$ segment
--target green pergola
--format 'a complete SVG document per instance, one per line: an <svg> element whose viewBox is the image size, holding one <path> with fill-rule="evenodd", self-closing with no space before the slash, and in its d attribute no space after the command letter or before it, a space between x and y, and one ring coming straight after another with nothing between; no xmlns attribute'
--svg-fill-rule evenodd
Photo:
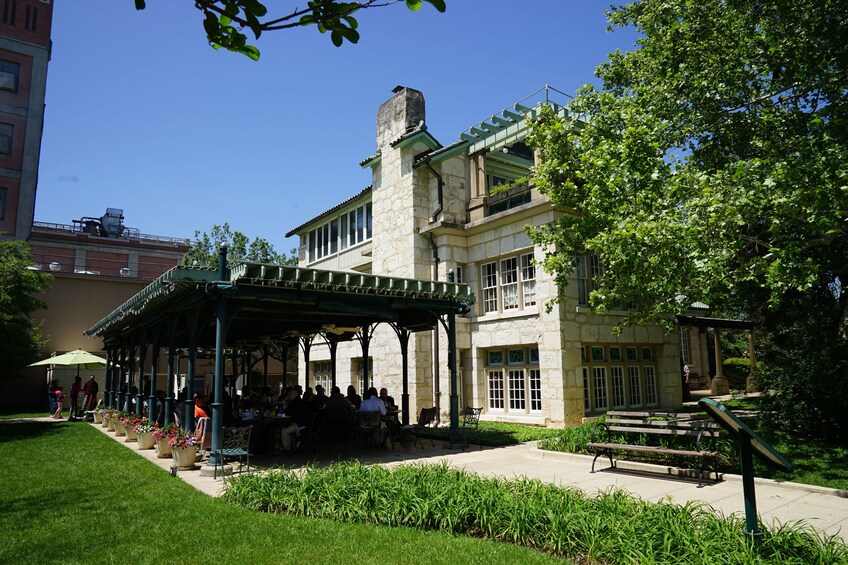
<svg viewBox="0 0 848 565"><path fill-rule="evenodd" d="M144 394L148 394L151 420L156 419L155 381L160 350L167 347L167 385L164 418L169 423L174 406L174 360L177 349L187 351L188 396L183 427L191 426L194 408L191 400L197 351L214 350L215 361L212 412L212 451L221 446L223 421L224 350L264 351L267 366L268 344L275 343L302 348L305 359L304 387L309 383L309 351L315 338L324 338L331 352L332 380L335 385L335 353L338 342L359 340L366 360L370 341L377 324L389 324L398 337L402 361L404 423L408 423L409 407L407 352L410 333L433 330L440 323L447 329L449 350L451 443L455 443L458 423L455 316L466 312L475 299L468 285L256 263L246 263L227 269L226 250L222 249L218 269L175 266L85 332L103 338L107 357L105 394L107 405L130 409L129 389L137 382L136 412L140 414ZM151 376L149 390L140 390L147 370ZM150 367L143 366L148 346L152 348ZM367 363L363 363L365 382L368 387Z"/></svg>

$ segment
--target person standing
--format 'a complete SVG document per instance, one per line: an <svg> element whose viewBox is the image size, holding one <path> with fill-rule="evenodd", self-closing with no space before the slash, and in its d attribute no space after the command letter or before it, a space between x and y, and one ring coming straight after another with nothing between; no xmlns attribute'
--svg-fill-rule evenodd
<svg viewBox="0 0 848 565"><path fill-rule="evenodd" d="M52 418L55 414L56 408L56 392L58 388L58 384L55 379L51 379L48 385L48 398L49 414Z"/></svg>
<svg viewBox="0 0 848 565"><path fill-rule="evenodd" d="M76 419L79 410L78 399L82 386L80 376L76 376L74 381L70 388L68 396L69 396L70 402L69 421Z"/></svg>
<svg viewBox="0 0 848 565"><path fill-rule="evenodd" d="M56 402L56 408L52 418L56 419L63 419L62 413L64 401L66 397L63 386L59 386L55 392Z"/></svg>
<svg viewBox="0 0 848 565"><path fill-rule="evenodd" d="M94 375L90 375L89 378L83 386L84 401L83 405L85 410L94 410L96 406L99 389L98 385L95 379Z"/></svg>

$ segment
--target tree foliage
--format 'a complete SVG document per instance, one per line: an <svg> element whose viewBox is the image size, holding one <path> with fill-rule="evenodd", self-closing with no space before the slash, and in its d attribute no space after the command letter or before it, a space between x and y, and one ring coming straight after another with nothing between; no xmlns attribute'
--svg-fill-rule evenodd
<svg viewBox="0 0 848 565"><path fill-rule="evenodd" d="M283 265L297 265L296 249L292 249L288 255L276 252L272 244L263 238L257 238L251 241L249 237L239 231L232 231L228 223L222 225L214 225L209 233L197 231L187 253L183 256L183 265L217 268L219 249L222 244L226 244L228 248L228 265L235 265L245 262L269 263Z"/></svg>
<svg viewBox="0 0 848 565"><path fill-rule="evenodd" d="M642 35L632 53L615 52L596 70L603 88L583 87L568 108L568 117L559 120L552 111L544 114L530 140L542 151L535 182L564 213L557 224L534 232L534 236L552 250L545 263L564 282L572 271L572 256L600 253L604 269L590 303L599 311L633 301L641 308L630 317L631 322L664 322L696 300L719 305L742 286L766 289L764 299L776 306L790 289L802 292L843 280L848 272L848 115L848 3L844 0L772 0L752 2L740 0L647 0L613 8L608 15L612 26L634 26Z"/></svg>
<svg viewBox="0 0 848 565"><path fill-rule="evenodd" d="M248 29L257 40L263 32L313 25L322 33L329 32L333 45L340 46L345 42L357 43L360 37L357 20L354 16L359 10L396 4L402 0L363 0L347 2L336 0L309 0L303 8L296 7L284 15L269 15L266 6L257 0L195 0L195 7L203 14L203 26L210 44L215 49L222 48L245 55L255 60L259 60L260 52L256 47L247 43L248 39L243 30ZM410 10L417 11L426 3L430 4L440 12L445 12L445 0L403 0ZM146 0L134 0L137 10L146 9Z"/></svg>
<svg viewBox="0 0 848 565"><path fill-rule="evenodd" d="M3 345L2 361L5 371L14 372L37 360L41 350L46 341L42 336L40 323L35 323L29 316L34 312L47 306L34 295L46 290L51 279L49 274L33 269L34 263L29 246L26 242L17 240L0 240L0 341Z"/></svg>

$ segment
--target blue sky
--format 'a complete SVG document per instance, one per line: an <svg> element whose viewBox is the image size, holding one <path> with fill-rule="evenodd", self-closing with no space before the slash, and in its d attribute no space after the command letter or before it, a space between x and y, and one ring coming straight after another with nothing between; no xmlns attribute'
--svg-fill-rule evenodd
<svg viewBox="0 0 848 565"><path fill-rule="evenodd" d="M107 207L124 208L125 224L150 234L188 237L224 222L252 237L266 237L279 251L289 251L297 242L283 237L287 231L370 185L370 172L357 166L360 160L374 153L376 109L399 83L424 92L429 131L445 145L458 140L460 132L548 84L571 94L583 83L594 81L594 69L611 50L632 48L636 35L629 30L607 33L603 2L556 0L447 0L448 11L441 15L428 6L413 14L401 4L359 13L361 42L337 48L313 28L270 32L255 43L263 52L259 62L207 46L199 15L190 0L148 0L148 9L137 13L131 0L57 0L54 7L52 59L49 66L45 119L35 220L69 224L82 216L101 216ZM268 9L291 10L295 3L267 0Z"/></svg>

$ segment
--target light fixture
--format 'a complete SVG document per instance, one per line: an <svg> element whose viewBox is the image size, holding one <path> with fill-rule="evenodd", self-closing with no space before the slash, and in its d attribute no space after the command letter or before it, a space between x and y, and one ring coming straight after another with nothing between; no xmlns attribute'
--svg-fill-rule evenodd
<svg viewBox="0 0 848 565"><path fill-rule="evenodd" d="M53 272L56 272L61 270L62 266L60 263L54 261L49 264L49 270Z"/></svg>

